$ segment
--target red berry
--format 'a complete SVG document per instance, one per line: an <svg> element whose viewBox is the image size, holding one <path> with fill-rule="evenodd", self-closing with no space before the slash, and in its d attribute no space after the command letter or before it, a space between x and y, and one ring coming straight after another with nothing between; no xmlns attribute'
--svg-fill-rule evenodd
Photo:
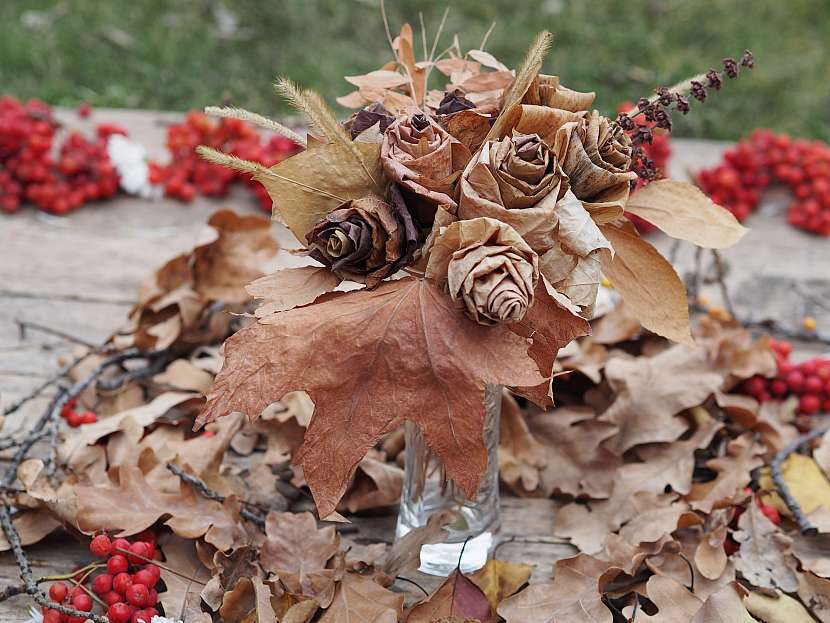
<svg viewBox="0 0 830 623"><path fill-rule="evenodd" d="M122 554L114 554L107 562L107 569L110 574L114 576L128 571L129 567L129 563L126 557ZM117 540L114 545L114 547L117 543Z"/></svg>
<svg viewBox="0 0 830 623"><path fill-rule="evenodd" d="M791 391L795 393L801 393L803 389L805 379L804 374L798 370L794 370L788 374L786 378L786 381Z"/></svg>
<svg viewBox="0 0 830 623"><path fill-rule="evenodd" d="M101 557L105 557L110 555L112 551L112 543L107 535L102 534L95 537L91 540L89 547L91 553L96 556Z"/></svg>
<svg viewBox="0 0 830 623"><path fill-rule="evenodd" d="M127 539L123 538L117 538L113 543L113 553L117 552L123 554L124 554L124 550L129 551L131 544Z"/></svg>
<svg viewBox="0 0 830 623"><path fill-rule="evenodd" d="M93 424L97 422L97 418L96 414L92 411L87 411L81 414L81 424Z"/></svg>
<svg viewBox="0 0 830 623"><path fill-rule="evenodd" d="M152 552L149 544L142 541L138 541L130 545L130 550L131 554L128 557L129 562L133 564L140 564L147 561L144 559L149 559Z"/></svg>
<svg viewBox="0 0 830 623"><path fill-rule="evenodd" d="M54 602L58 603L62 603L67 596L68 592L68 589L66 584L62 582L54 582L50 587L49 592L49 596Z"/></svg>
<svg viewBox="0 0 830 623"><path fill-rule="evenodd" d="M766 390L766 385L765 380L763 377L756 375L746 380L744 384L747 392L751 395L757 397L764 393Z"/></svg>
<svg viewBox="0 0 830 623"><path fill-rule="evenodd" d="M729 556L731 556L737 552L740 548L740 545L729 537L727 537L724 541L723 545L725 553Z"/></svg>
<svg viewBox="0 0 830 623"><path fill-rule="evenodd" d="M123 597L121 594L115 591L110 591L105 594L101 596L102 600L109 606L122 601Z"/></svg>
<svg viewBox="0 0 830 623"><path fill-rule="evenodd" d="M82 593L75 596L72 601L72 606L78 610L82 611L87 612L91 611L92 607L92 600L90 596L86 593Z"/></svg>
<svg viewBox="0 0 830 623"><path fill-rule="evenodd" d="M71 411L68 415L66 419L69 426L74 428L79 427L82 423L82 415L75 411Z"/></svg>
<svg viewBox="0 0 830 623"><path fill-rule="evenodd" d="M67 623L84 623L87 619L87 617L83 616L67 616L63 619Z"/></svg>
<svg viewBox="0 0 830 623"><path fill-rule="evenodd" d="M813 394L804 394L799 401L799 412L807 415L811 415L817 412L822 404L819 397Z"/></svg>
<svg viewBox="0 0 830 623"><path fill-rule="evenodd" d="M771 393L776 396L781 397L787 394L788 390L788 386L783 380L779 379L775 379L771 381L770 386Z"/></svg>
<svg viewBox="0 0 830 623"><path fill-rule="evenodd" d="M62 623L62 613L56 610L47 609L44 613L43 619L43 623Z"/></svg>
<svg viewBox="0 0 830 623"><path fill-rule="evenodd" d="M147 543L151 545L155 545L156 541L156 537L155 533L151 530L145 530L135 535L135 541L142 541Z"/></svg>
<svg viewBox="0 0 830 623"><path fill-rule="evenodd" d="M816 375L811 375L806 378L804 384L805 391L811 393L818 393L822 392L824 384L821 378Z"/></svg>
<svg viewBox="0 0 830 623"><path fill-rule="evenodd" d="M91 105L85 102L80 104L77 108L77 113L80 117L85 118L89 117L92 111Z"/></svg>
<svg viewBox="0 0 830 623"><path fill-rule="evenodd" d="M776 525L781 525L781 519L779 511L775 507L761 504L760 507L762 513L771 521Z"/></svg>
<svg viewBox="0 0 830 623"><path fill-rule="evenodd" d="M119 602L111 605L107 611L107 617L111 623L129 623L132 613L132 609L127 604Z"/></svg>
<svg viewBox="0 0 830 623"><path fill-rule="evenodd" d="M112 591L113 581L113 576L107 573L97 575L93 580L92 585L92 589L98 596L104 595Z"/></svg>
<svg viewBox="0 0 830 623"><path fill-rule="evenodd" d="M114 576L113 581L113 590L123 595L125 595L130 586L132 586L133 580L129 573L123 572Z"/></svg>
<svg viewBox="0 0 830 623"><path fill-rule="evenodd" d="M816 373L818 366L816 360L812 359L811 360L807 360L801 363L799 367L801 372L806 376L812 375Z"/></svg>
<svg viewBox="0 0 830 623"><path fill-rule="evenodd" d="M132 605L140 608L148 605L149 593L147 586L140 584L133 584L129 586L125 595L128 603Z"/></svg>
<svg viewBox="0 0 830 623"><path fill-rule="evenodd" d="M153 573L145 569L140 569L133 574L133 584L140 584L145 586L148 588L152 588L157 582L156 578L154 577Z"/></svg>
<svg viewBox="0 0 830 623"><path fill-rule="evenodd" d="M158 593L156 589L152 587L149 591L149 597L147 603L151 605L154 605L158 603Z"/></svg>
<svg viewBox="0 0 830 623"><path fill-rule="evenodd" d="M160 579L160 569L156 564L148 563L142 568L151 574L154 580L151 586L155 586Z"/></svg>

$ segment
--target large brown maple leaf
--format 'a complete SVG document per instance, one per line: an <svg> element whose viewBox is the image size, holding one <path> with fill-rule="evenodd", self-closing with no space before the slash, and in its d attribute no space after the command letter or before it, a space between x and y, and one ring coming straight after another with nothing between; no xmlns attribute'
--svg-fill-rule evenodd
<svg viewBox="0 0 830 623"><path fill-rule="evenodd" d="M256 418L268 404L278 401L289 391L306 390L315 404L315 412L297 456L322 518L333 512L361 458L384 435L408 419L422 428L428 444L444 463L449 476L471 497L475 492L488 459L482 436L485 383L533 387L544 380L527 350L533 343L502 326L485 327L472 322L445 294L427 281L408 278L382 284L378 289L326 295L317 303L259 319L261 323L240 331L225 342L225 365L216 379L198 423L202 424L235 410Z"/></svg>

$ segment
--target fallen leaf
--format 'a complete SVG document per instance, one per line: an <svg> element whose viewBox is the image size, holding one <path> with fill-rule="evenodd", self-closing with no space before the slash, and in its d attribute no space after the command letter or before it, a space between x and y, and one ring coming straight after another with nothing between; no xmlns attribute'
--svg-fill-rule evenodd
<svg viewBox="0 0 830 623"><path fill-rule="evenodd" d="M334 598L329 607L320 619L320 623L396 623L402 614L404 598L403 594L395 594L372 580L356 574L347 574L338 585Z"/></svg>
<svg viewBox="0 0 830 623"><path fill-rule="evenodd" d="M733 583L708 597L690 623L757 623L746 610L743 604L739 586Z"/></svg>
<svg viewBox="0 0 830 623"><path fill-rule="evenodd" d="M312 303L322 294L332 291L342 281L328 267L318 266L303 266L294 268L284 268L254 281L246 286L246 290L253 298L262 299L262 303L256 308L255 315L261 317L277 312L284 311Z"/></svg>
<svg viewBox="0 0 830 623"><path fill-rule="evenodd" d="M683 345L675 345L653 357L613 358L606 363L605 374L610 386L617 394L615 400L600 419L618 426L620 431L604 445L617 454L622 454L637 444L674 441L686 430L687 424L675 415L684 410L701 404L723 383L723 376L714 370L703 349L693 348Z"/></svg>
<svg viewBox="0 0 830 623"><path fill-rule="evenodd" d="M632 544L638 544L656 542L662 537L673 532L679 528L684 528L699 522L699 517L689 509L688 505L681 500L675 500L670 496L657 496L653 493L640 491L634 494L631 500L637 512L620 531L620 535Z"/></svg>
<svg viewBox="0 0 830 623"><path fill-rule="evenodd" d="M778 531L777 527L764 515L756 504L748 504L747 509L740 517L738 523L739 528L732 536L742 546L733 557L737 571L741 572L745 579L757 588L779 588L786 592L795 592L798 588L798 579L793 569L795 565L790 552L791 540Z"/></svg>
<svg viewBox="0 0 830 623"><path fill-rule="evenodd" d="M799 583L798 595L805 606L823 623L830 623L830 580L820 578L813 574L809 573L798 573Z"/></svg>
<svg viewBox="0 0 830 623"><path fill-rule="evenodd" d="M366 456L358 465L353 482L337 508L341 510L348 510L351 514L364 510L395 506L399 504L404 478L404 471L395 465Z"/></svg>
<svg viewBox="0 0 830 623"><path fill-rule="evenodd" d="M161 373L153 376L153 382L168 390L196 392L202 394L208 391L212 384L214 375L199 368L186 359L176 359Z"/></svg>
<svg viewBox="0 0 830 623"><path fill-rule="evenodd" d="M521 592L503 601L498 608L498 614L505 619L507 623L554 623L560 621L571 623L611 623L613 616L603 602L599 579L608 569L611 563L583 554L574 557L558 560L554 566L554 580L550 583L532 584Z"/></svg>
<svg viewBox="0 0 830 623"><path fill-rule="evenodd" d="M753 591L744 599L744 605L750 614L756 618L767 623L814 623L813 619L801 603L789 596L777 591L775 596Z"/></svg>
<svg viewBox="0 0 830 623"><path fill-rule="evenodd" d="M252 619L250 613L245 619L246 623L278 623L275 612L271 604L271 600L272 594L270 588L264 584L261 578L257 576L251 577L255 598L255 614Z"/></svg>
<svg viewBox="0 0 830 623"><path fill-rule="evenodd" d="M634 620L650 621L656 623L678 623L690 621L704 603L684 586L678 582L668 577L656 575L649 578L646 584L646 594L658 609L657 614L649 615L644 612L638 612Z"/></svg>
<svg viewBox="0 0 830 623"><path fill-rule="evenodd" d="M394 578L402 572L415 570L420 564L420 552L423 545L442 541L449 534L445 527L455 520L455 513L449 509L445 508L430 515L425 526L415 528L400 538L397 538L387 553L380 568L382 583L387 586L392 584Z"/></svg>
<svg viewBox="0 0 830 623"><path fill-rule="evenodd" d="M642 325L622 299L609 312L591 322L592 329L591 338L595 344L611 345L632 339L642 332Z"/></svg>
<svg viewBox="0 0 830 623"><path fill-rule="evenodd" d="M709 515L706 520L701 540L695 552L694 562L696 567L705 578L712 580L719 578L723 573L728 561L724 546L731 514L728 510L718 510Z"/></svg>
<svg viewBox="0 0 830 623"><path fill-rule="evenodd" d="M690 345L694 343L690 332L687 296L685 287L672 266L654 247L630 231L610 225L601 225L600 230L611 243L614 250L613 260L606 254L600 256L603 270L632 312L647 329L677 342Z"/></svg>
<svg viewBox="0 0 830 623"><path fill-rule="evenodd" d="M27 546L37 543L60 527L61 523L54 518L50 513L42 509L22 511L12 517L12 523L18 532L23 546ZM0 531L0 552L11 550L11 547L4 532Z"/></svg>
<svg viewBox="0 0 830 623"><path fill-rule="evenodd" d="M819 444L813 451L813 458L818 465L820 466L826 477L830 478L830 430L823 435Z"/></svg>
<svg viewBox="0 0 830 623"><path fill-rule="evenodd" d="M811 513L822 507L830 511L830 484L814 459L798 453L791 453L782 464L781 469L782 476L790 491L805 513ZM766 468L759 479L764 503L772 505L784 515L790 517L792 513L777 492L777 488L772 480L770 468Z"/></svg>
<svg viewBox="0 0 830 623"><path fill-rule="evenodd" d="M407 623L431 623L443 617L456 617L462 620L469 619L477 620L481 623L488 623L492 622L491 606L487 596L473 581L456 568L450 575L428 598L412 607L406 619Z"/></svg>
<svg viewBox="0 0 830 623"><path fill-rule="evenodd" d="M824 578L830 578L830 534L826 533L819 533L817 534L797 534L793 537L792 548L792 552L799 561L804 569Z"/></svg>
<svg viewBox="0 0 830 623"><path fill-rule="evenodd" d="M314 515L307 513L279 513L271 512L266 519L266 540L261 549L260 562L263 569L278 576L288 591L295 595L316 598L323 607L329 604L334 593L335 571L326 567L327 563L339 550L339 538L333 525L318 529Z"/></svg>
<svg viewBox="0 0 830 623"><path fill-rule="evenodd" d="M749 231L739 223L732 213L713 202L709 197L693 184L676 180L662 179L646 185L630 195L625 210L653 224L673 238L689 241L700 247L716 249L722 249L734 245Z"/></svg>
<svg viewBox="0 0 830 623"><path fill-rule="evenodd" d="M292 390L306 390L317 408L295 461L301 465L322 518L333 512L360 461L374 444L408 419L421 427L430 446L446 467L447 473L469 496L476 490L488 458L481 433L484 419L484 388L487 383L521 386L537 385L543 380L534 362L527 355L528 342L499 325L487 327L470 322L436 287L425 281L408 278L381 284L375 291L362 290L326 298L313 305L262 318L261 323L237 333L225 343L226 360L198 423L204 423L235 410L254 416ZM424 411L424 403L435 407Z"/></svg>
<svg viewBox="0 0 830 623"><path fill-rule="evenodd" d="M242 577L237 580L235 585L225 592L222 598L222 603L218 611L222 621L229 623L240 623L247 618L248 613L256 609L256 598L253 586L252 578Z"/></svg>
<svg viewBox="0 0 830 623"><path fill-rule="evenodd" d="M497 607L503 601L514 594L527 583L533 570L532 566L521 563L515 563L492 559L487 562L482 568L468 576L470 580L478 586L490 602L492 615L495 617Z"/></svg>
<svg viewBox="0 0 830 623"><path fill-rule="evenodd" d="M201 613L200 593L210 578L209 572L197 557L195 545L191 540L171 535L160 544L166 565L189 577L187 578L160 568L161 576L167 590L159 593L159 600L162 605L167 616L177 620L190 621L193 616Z"/></svg>
<svg viewBox="0 0 830 623"><path fill-rule="evenodd" d="M760 457L764 451L763 447L754 442L751 433L747 433L727 443L727 455L707 461L706 466L717 473L716 478L707 482L694 483L690 492L686 498L694 509L708 514L714 508L729 504L737 496L743 494L743 490L750 483L752 470L762 465L763 461Z"/></svg>

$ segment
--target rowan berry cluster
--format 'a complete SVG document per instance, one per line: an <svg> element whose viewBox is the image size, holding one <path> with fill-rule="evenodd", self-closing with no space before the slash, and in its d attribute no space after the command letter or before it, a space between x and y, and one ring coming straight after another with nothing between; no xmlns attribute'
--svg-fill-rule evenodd
<svg viewBox="0 0 830 623"><path fill-rule="evenodd" d="M95 563L80 570L72 580L72 587L61 581L53 583L49 590L49 597L57 603L90 613L93 607L93 594L98 602L104 605L109 623L150 623L154 616L159 616L157 586L160 580L160 568L151 562L156 556L155 535L148 531L138 535L132 542L122 538L112 540L106 535L98 535L91 540L89 549L97 557L106 559L106 562ZM83 623L84 618L68 616L56 610L44 609L44 623ZM96 570L104 571L92 577Z"/></svg>
<svg viewBox="0 0 830 623"><path fill-rule="evenodd" d="M61 408L60 416L64 419L70 427L76 428L86 424L92 424L97 422L97 417L95 412L89 410L85 411L76 410L77 404L77 399L72 398Z"/></svg>
<svg viewBox="0 0 830 623"><path fill-rule="evenodd" d="M791 346L788 341L770 341L778 363L778 371L774 379L756 375L744 381L740 389L744 393L754 397L761 403L774 399L781 400L793 395L799 397L798 412L804 415L811 415L818 412L830 412L830 359L813 358L797 364L789 360Z"/></svg>
<svg viewBox="0 0 830 623"><path fill-rule="evenodd" d="M792 191L793 199L788 209L787 221L795 227L821 236L830 236L830 145L820 141L794 140L783 134L776 134L766 129L758 129L725 153L723 162L713 168L701 171L699 175L699 184L714 202L730 210L738 220L744 220L757 208L763 190L774 183L785 185Z"/></svg>
<svg viewBox="0 0 830 623"><path fill-rule="evenodd" d="M223 119L215 121L198 111L189 111L183 123L171 125L167 132L167 146L172 158L167 165L150 163L150 183L163 185L166 196L188 202L193 200L197 193L206 196L220 197L226 195L232 183L239 180L244 182L254 191L264 210L271 212L271 200L263 186L254 182L247 176L225 167L205 161L196 153L196 147L203 145L270 167L298 151L298 146L290 140L280 136L273 136L266 141L254 127L237 119Z"/></svg>
<svg viewBox="0 0 830 623"><path fill-rule="evenodd" d="M69 133L60 148L55 152L56 132L60 126L48 105L35 99L23 104L13 97L0 97L0 210L9 213L17 211L24 201L31 202L44 211L60 215L65 214L89 202L110 197L116 194L118 187L118 176L106 150L107 138L114 133L127 134L123 129L111 124L102 124L97 127L95 140L89 140L75 132Z"/></svg>

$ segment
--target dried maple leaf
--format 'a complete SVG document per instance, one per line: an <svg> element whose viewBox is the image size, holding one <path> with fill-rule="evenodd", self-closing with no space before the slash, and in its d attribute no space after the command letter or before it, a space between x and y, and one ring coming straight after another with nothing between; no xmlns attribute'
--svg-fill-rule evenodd
<svg viewBox="0 0 830 623"><path fill-rule="evenodd" d="M779 588L786 592L795 592L798 588L798 580L794 571L795 563L790 552L791 540L779 531L775 525L764 515L756 504L748 504L747 509L741 516L738 522L739 530L734 533L733 538L742 545L734 557L735 566L748 582L759 588Z"/></svg>
<svg viewBox="0 0 830 623"><path fill-rule="evenodd" d="M448 297L427 281L408 278L384 283L374 291L362 290L338 296L326 295L316 304L262 318L258 324L237 333L225 343L226 360L198 422L203 423L236 410L254 416L292 390L306 390L317 408L295 461L301 465L322 518L333 512L359 462L376 442L408 419L423 428L429 447L442 459L448 474L469 496L475 492L488 459L481 432L485 413L484 388L487 383L521 386L537 385L543 380L533 360L527 356L528 342L503 326L487 327L470 322Z"/></svg>
<svg viewBox="0 0 830 623"><path fill-rule="evenodd" d="M314 597L323 607L329 604L333 595L336 571L327 567L328 562L339 550L339 538L333 526L318 529L314 516L309 513L279 513L271 512L266 519L266 540L261 549L260 562L264 570L278 575L287 591L297 596Z"/></svg>
<svg viewBox="0 0 830 623"><path fill-rule="evenodd" d="M723 383L723 375L714 370L704 350L680 345L676 345L652 357L613 358L606 363L605 374L610 385L617 393L616 399L600 419L615 424L620 428L618 434L606 442L606 447L618 454L622 454L634 446L643 443L674 441L687 429L686 422L674 416L684 410L701 404Z"/></svg>
<svg viewBox="0 0 830 623"><path fill-rule="evenodd" d="M320 619L320 623L396 623L403 612L404 596L390 591L374 581L359 575L350 573L345 576L338 586L332 603Z"/></svg>
<svg viewBox="0 0 830 623"><path fill-rule="evenodd" d="M321 295L334 289L342 281L328 267L320 266L303 266L292 268L284 268L254 281L246 286L246 290L253 298L264 299L255 312L255 316L259 317L309 304Z"/></svg>
<svg viewBox="0 0 830 623"><path fill-rule="evenodd" d="M599 579L610 567L611 563L583 554L574 557L558 560L554 567L554 581L550 583L531 584L528 588L502 602L498 608L498 614L505 619L507 623L556 623L563 620L569 623L611 623L613 617L611 612L602 601L602 591L604 587L599 586Z"/></svg>
<svg viewBox="0 0 830 623"><path fill-rule="evenodd" d="M689 183L675 180L663 179L647 185L639 190L644 191L631 194L625 207L626 211L636 215L655 225L674 238L690 241L699 247L721 249L734 245L749 231L739 223L732 213L716 204L697 187Z"/></svg>
<svg viewBox="0 0 830 623"><path fill-rule="evenodd" d="M122 466L117 469L118 482L97 486L80 485L75 487L78 509L75 521L77 527L86 534L99 531L116 532L120 537L135 534L149 527L161 518L169 517L165 524L181 537L196 538L204 536L205 540L222 550L228 549L247 539L239 518L237 504L230 498L223 504L204 498L183 482L180 494L165 494L154 489L148 484L140 470L135 467Z"/></svg>
<svg viewBox="0 0 830 623"><path fill-rule="evenodd" d="M615 253L613 259L606 255L600 255L603 272L612 282L633 313L645 328L675 341L686 344L694 344L690 333L687 297L685 287L672 266L653 246L641 239L631 230L603 224L600 229L612 245Z"/></svg>
<svg viewBox="0 0 830 623"><path fill-rule="evenodd" d="M407 623L430 623L443 617L455 617L462 620L469 619L477 620L481 623L490 623L493 619L491 612L491 606L487 596L472 580L456 568L450 575L428 598L412 607L406 619Z"/></svg>
<svg viewBox="0 0 830 623"><path fill-rule="evenodd" d="M338 508L354 513L363 510L395 506L399 504L403 483L404 473L402 469L393 464L367 456L358 465L354 480L348 491L341 501Z"/></svg>

